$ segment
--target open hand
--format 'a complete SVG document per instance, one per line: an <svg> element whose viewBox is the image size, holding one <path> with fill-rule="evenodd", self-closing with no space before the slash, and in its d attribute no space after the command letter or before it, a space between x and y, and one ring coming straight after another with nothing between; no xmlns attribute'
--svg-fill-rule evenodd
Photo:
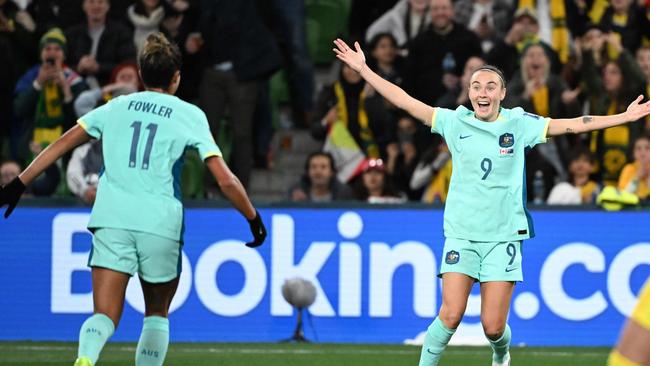
<svg viewBox="0 0 650 366"><path fill-rule="evenodd" d="M643 99L643 95L639 95L628 107L626 111L627 119L630 122L638 120L650 114L650 101L646 101L645 103L640 103Z"/></svg>
<svg viewBox="0 0 650 366"><path fill-rule="evenodd" d="M354 47L355 45L356 52L351 49L343 40L338 38L333 42L337 46L333 50L335 53L337 58L345 63L355 71L360 72L365 65L366 59L364 54L358 42L355 42Z"/></svg>

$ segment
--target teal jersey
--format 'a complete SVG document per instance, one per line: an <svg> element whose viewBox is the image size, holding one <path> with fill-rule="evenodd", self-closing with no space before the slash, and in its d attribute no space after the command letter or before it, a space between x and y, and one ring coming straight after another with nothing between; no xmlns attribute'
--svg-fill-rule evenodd
<svg viewBox="0 0 650 366"><path fill-rule="evenodd" d="M444 231L445 237L476 241L514 241L526 239L534 236L534 230L531 218L526 208L525 153L537 144L545 142L549 119L527 113L521 108L501 109L497 120L493 122L484 122L474 118L474 112L460 105L456 110L436 108L433 115L431 131L439 134L444 137L452 156L452 174L444 214Z"/></svg>
<svg viewBox="0 0 650 366"><path fill-rule="evenodd" d="M182 240L183 222L180 181L185 148L196 148L203 159L213 156L221 156L221 152L214 141L205 114L197 107L168 94L146 91L116 98L81 117L77 122L89 135L102 141L104 168L100 176L96 198L88 225L89 229L104 228L126 229L154 234L176 240Z"/></svg>

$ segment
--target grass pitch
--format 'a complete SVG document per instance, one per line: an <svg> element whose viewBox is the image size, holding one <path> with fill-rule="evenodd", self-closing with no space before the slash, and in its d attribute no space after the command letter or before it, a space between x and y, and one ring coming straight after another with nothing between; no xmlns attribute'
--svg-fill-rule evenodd
<svg viewBox="0 0 650 366"><path fill-rule="evenodd" d="M392 345L306 344L236 343L172 343L168 352L165 365L219 366L328 366L334 365L351 366L414 366L418 364L420 348L414 346ZM0 342L0 366L15 365L72 365L76 356L76 343L50 342ZM512 365L533 366L586 366L605 365L609 348L565 348L516 347L511 349ZM491 364L491 350L487 347L448 347L441 361L440 366L483 366ZM109 343L102 353L98 366L111 366L134 365L135 343Z"/></svg>

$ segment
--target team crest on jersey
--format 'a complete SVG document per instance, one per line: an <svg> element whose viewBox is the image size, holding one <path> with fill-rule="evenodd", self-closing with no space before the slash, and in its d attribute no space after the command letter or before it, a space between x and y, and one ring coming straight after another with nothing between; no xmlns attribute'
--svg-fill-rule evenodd
<svg viewBox="0 0 650 366"><path fill-rule="evenodd" d="M447 253L445 257L445 262L450 265L458 263L460 256L459 252L453 250L448 252Z"/></svg>
<svg viewBox="0 0 650 366"><path fill-rule="evenodd" d="M503 148L508 148L513 146L514 144L514 138L513 134L509 133L504 133L506 134L502 134L499 138L499 146Z"/></svg>

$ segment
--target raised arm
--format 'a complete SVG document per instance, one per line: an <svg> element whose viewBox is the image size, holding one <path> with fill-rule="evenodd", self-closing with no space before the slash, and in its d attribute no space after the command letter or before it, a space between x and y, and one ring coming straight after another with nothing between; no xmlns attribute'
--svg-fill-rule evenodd
<svg viewBox="0 0 650 366"><path fill-rule="evenodd" d="M631 103L625 112L613 115L603 116L585 116L568 119L550 119L547 135L549 137L567 134L575 134L612 127L630 122L636 121L650 114L650 101L641 104L644 95L639 95L636 100Z"/></svg>
<svg viewBox="0 0 650 366"><path fill-rule="evenodd" d="M371 86L385 98L397 107L406 111L414 117L420 120L425 124L430 126L434 110L433 107L421 102L407 94L404 90L379 76L370 69L366 64L365 56L358 42L355 42L356 53L345 42L337 38L334 42L336 46L333 50L338 58L360 74Z"/></svg>

